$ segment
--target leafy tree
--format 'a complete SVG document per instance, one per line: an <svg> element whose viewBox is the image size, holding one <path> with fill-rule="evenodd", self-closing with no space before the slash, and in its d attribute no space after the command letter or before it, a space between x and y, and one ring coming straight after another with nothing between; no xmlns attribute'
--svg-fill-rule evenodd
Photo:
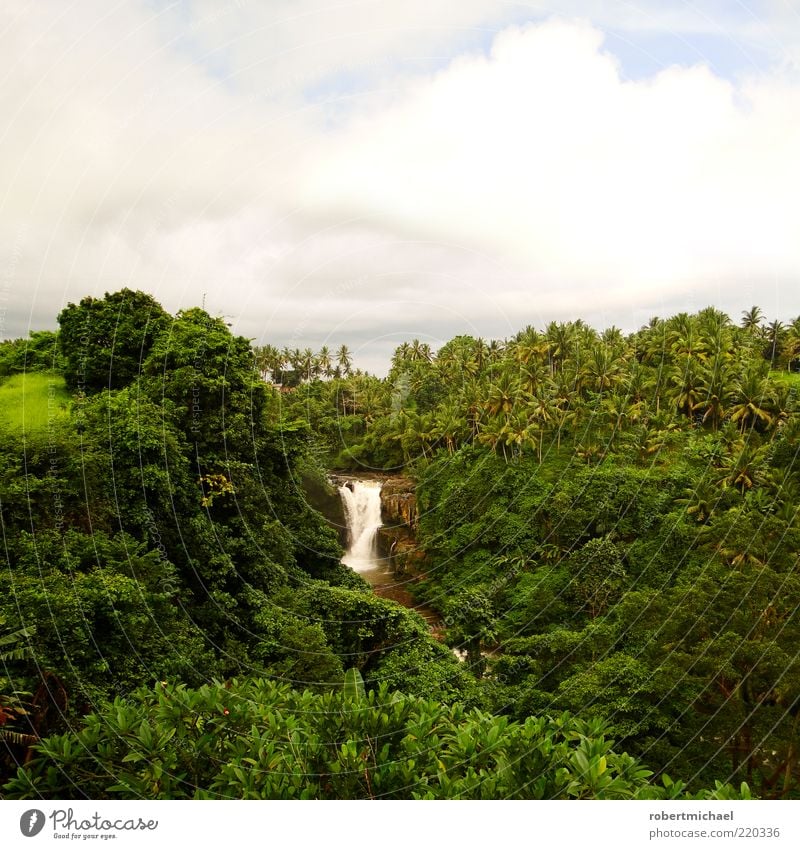
<svg viewBox="0 0 800 849"><path fill-rule="evenodd" d="M618 600L626 583L627 573L623 565L621 552L608 537L591 539L568 559L568 566L572 574L570 589L577 601L592 619L606 612L613 603Z"/></svg>
<svg viewBox="0 0 800 849"><path fill-rule="evenodd" d="M66 364L65 375L69 387L91 392L106 388L115 389L129 384L137 377L156 340L170 327L170 317L152 297L142 292L123 289L99 299L88 296L77 305L70 303L58 316L60 328L58 338Z"/></svg>
<svg viewBox="0 0 800 849"><path fill-rule="evenodd" d="M233 336L222 318L213 318L201 309L193 308L179 312L168 331L158 337L142 367L144 394L163 408L195 450L201 461L220 460L229 455L252 456L253 436L258 436L263 426L267 389L261 381L253 381L251 345L247 339Z"/></svg>

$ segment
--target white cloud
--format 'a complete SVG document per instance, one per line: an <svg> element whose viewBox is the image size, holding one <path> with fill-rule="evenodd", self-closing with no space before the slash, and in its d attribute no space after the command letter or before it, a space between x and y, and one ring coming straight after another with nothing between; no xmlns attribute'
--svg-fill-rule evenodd
<svg viewBox="0 0 800 849"><path fill-rule="evenodd" d="M504 26L525 12L544 14L553 4L499 4L485 0L421 3L357 2L319 8L308 0L262 5L236 0L150 9L140 4L4 4L0 29L0 336L51 323L63 302L127 285L152 291L171 310L205 301L232 318L240 332L303 348L328 338L360 345L398 333L439 340L460 332L507 335L522 325L570 315L629 326L644 313L715 302L733 312L756 301L786 317L800 312L796 291L800 128L800 87L786 69L735 82L714 76L706 67L672 67L650 79L628 82L604 47L602 29L585 22L558 20L521 27ZM598 4L575 0L571 9L601 16L608 26L699 29L723 18L688 14L686 5ZM345 104L306 103L302 91L319 84L337 91L342 74L360 79Z"/></svg>
<svg viewBox="0 0 800 849"><path fill-rule="evenodd" d="M624 303L637 291L704 281L713 276L789 276L800 270L799 209L800 174L795 153L800 142L800 88L772 79L739 86L714 76L706 67L670 68L649 81L631 82L621 79L615 61L601 50L602 35L589 25L558 21L501 33L488 57L462 58L432 80L412 84L401 102L353 122L327 157L308 168L305 189L308 204L427 237L472 243L535 275L553 277L585 291L587 309L608 301Z"/></svg>

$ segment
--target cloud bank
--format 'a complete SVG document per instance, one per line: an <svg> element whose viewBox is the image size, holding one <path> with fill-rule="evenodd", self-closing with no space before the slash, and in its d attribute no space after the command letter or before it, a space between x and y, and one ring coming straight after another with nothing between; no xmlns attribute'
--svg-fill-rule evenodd
<svg viewBox="0 0 800 849"><path fill-rule="evenodd" d="M358 365L381 370L393 345L415 334L435 345L460 332L503 337L529 323L572 317L633 328L653 314L714 304L734 314L755 302L783 320L799 314L800 85L789 39L760 65L723 78L707 62L669 65L643 77L632 76L608 44L611 27L668 32L719 28L719 19L643 4L630 20L606 20L588 3L573 3L576 18L545 17L519 21L519 8L472 0L466 3L355 4L321 11L306 3L272 3L268 14L241 3L198 3L183 7L20 5L5 8L0 45L0 333L10 337L49 325L65 302L125 285L150 291L172 310L200 303L229 317L239 333L298 348L343 340L359 351ZM769 17L737 24L731 43L767 43Z"/></svg>

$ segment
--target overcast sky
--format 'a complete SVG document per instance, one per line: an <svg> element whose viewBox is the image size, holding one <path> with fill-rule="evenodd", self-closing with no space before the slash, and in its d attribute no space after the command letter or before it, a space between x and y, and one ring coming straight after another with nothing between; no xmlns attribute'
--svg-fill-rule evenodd
<svg viewBox="0 0 800 849"><path fill-rule="evenodd" d="M5 0L0 6L0 338L52 326L65 303L127 286L151 292L170 311L201 304L259 342L296 347L349 344L359 367L385 373L390 352L401 340L418 337L435 347L458 333L504 338L526 325L571 318L633 330L651 317L715 304L738 320L742 309L759 303L769 318L788 320L800 314L800 7L795 0L530 0L508 3L497 0L198 0L194 2Z"/></svg>

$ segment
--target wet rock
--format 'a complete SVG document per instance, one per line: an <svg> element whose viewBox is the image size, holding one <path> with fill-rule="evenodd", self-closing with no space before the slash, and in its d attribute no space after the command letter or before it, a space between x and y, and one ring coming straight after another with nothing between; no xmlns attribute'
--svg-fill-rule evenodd
<svg viewBox="0 0 800 849"><path fill-rule="evenodd" d="M393 477L383 482L381 493L381 499L384 523L388 525L405 525L410 531L415 532L417 527L418 517L417 505L414 482L407 478L401 477Z"/></svg>
<svg viewBox="0 0 800 849"><path fill-rule="evenodd" d="M378 541L381 553L388 561L391 567L397 575L418 574L423 573L425 556L418 546L416 536L418 515L414 481L403 477L393 477L383 482L381 493L382 515L384 526L378 531Z"/></svg>

